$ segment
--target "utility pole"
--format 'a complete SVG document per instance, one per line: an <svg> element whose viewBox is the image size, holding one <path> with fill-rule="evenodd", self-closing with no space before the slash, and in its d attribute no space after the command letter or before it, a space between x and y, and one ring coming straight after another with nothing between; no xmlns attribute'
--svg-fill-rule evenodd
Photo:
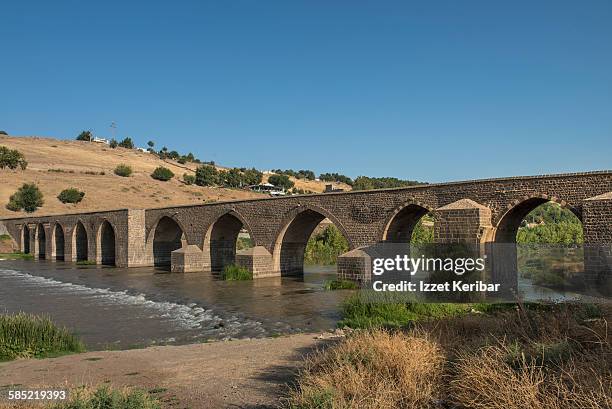
<svg viewBox="0 0 612 409"><path fill-rule="evenodd" d="M116 130L117 126L116 122L112 121L111 125L110 126L112 134L112 138L115 139L116 139Z"/></svg>

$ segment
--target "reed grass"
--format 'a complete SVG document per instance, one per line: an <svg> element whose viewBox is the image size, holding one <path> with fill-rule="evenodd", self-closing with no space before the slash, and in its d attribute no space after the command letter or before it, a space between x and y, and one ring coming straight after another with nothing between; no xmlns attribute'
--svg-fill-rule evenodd
<svg viewBox="0 0 612 409"><path fill-rule="evenodd" d="M245 281L252 280L253 278L252 272L246 268L233 264L225 267L221 274L221 279L228 281Z"/></svg>
<svg viewBox="0 0 612 409"><path fill-rule="evenodd" d="M329 280L325 282L324 287L327 290L335 290L352 289L356 289L359 287L357 283L353 281L347 280Z"/></svg>
<svg viewBox="0 0 612 409"><path fill-rule="evenodd" d="M34 258L32 254L27 254L19 252L13 252L11 253L0 253L0 259L11 260L33 260Z"/></svg>
<svg viewBox="0 0 612 409"><path fill-rule="evenodd" d="M56 326L48 316L39 316L23 313L15 314L0 314L0 361L12 360L18 358L42 358L85 351L85 346L79 339L66 328Z"/></svg>

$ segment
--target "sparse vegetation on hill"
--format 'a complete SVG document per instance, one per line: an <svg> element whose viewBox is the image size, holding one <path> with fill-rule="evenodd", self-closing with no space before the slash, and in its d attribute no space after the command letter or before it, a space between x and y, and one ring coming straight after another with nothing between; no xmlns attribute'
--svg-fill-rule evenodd
<svg viewBox="0 0 612 409"><path fill-rule="evenodd" d="M300 170L296 171L292 169L280 170L282 169L275 169L271 171L279 175L284 175L294 177L298 179L314 180L315 179L315 175L313 171L309 170Z"/></svg>
<svg viewBox="0 0 612 409"><path fill-rule="evenodd" d="M8 210L15 211L23 210L29 213L36 211L44 202L42 193L36 185L32 183L25 183L14 194L10 196L9 201L6 207Z"/></svg>
<svg viewBox="0 0 612 409"><path fill-rule="evenodd" d="M344 175L336 173L325 173L318 176L321 181L333 182L337 182L344 183L351 186L353 185L353 180L350 178Z"/></svg>
<svg viewBox="0 0 612 409"><path fill-rule="evenodd" d="M22 170L26 170L28 163L25 159L24 155L16 149L10 149L5 146L0 146L0 169L8 168L15 171L18 167Z"/></svg>
<svg viewBox="0 0 612 409"><path fill-rule="evenodd" d="M152 178L158 180L163 181L167 181L173 178L174 177L174 173L169 169L165 167L161 166L160 166L155 169L151 175Z"/></svg>
<svg viewBox="0 0 612 409"><path fill-rule="evenodd" d="M116 166L114 170L114 173L119 176L124 177L129 177L132 173L133 172L131 167L127 165L123 164L119 164L121 165Z"/></svg>
<svg viewBox="0 0 612 409"><path fill-rule="evenodd" d="M187 173L194 174L197 165L189 163L180 166L174 162L161 160L157 155L126 149L112 149L104 143L84 142L72 140L60 140L48 138L0 136L0 145L22 152L28 162L27 170L19 171L11 171L10 175L0 173L0 204L0 217L26 216L24 211L9 211L5 206L9 201L10 196L24 183L35 181L45 198L50 198L37 211L46 214L56 214L77 211L56 199L59 192L68 187L74 187L87 193L85 199L78 204L78 211L93 211L123 208L147 208L168 205L196 204L214 201L242 199L262 197L262 194L246 190L217 188L212 189L186 185L175 178L165 183L160 183L151 178L150 174L159 166L167 167L176 175ZM130 177L118 177L113 172L116 166L122 164L128 164L133 171ZM57 172L50 172L49 169L62 169Z"/></svg>
<svg viewBox="0 0 612 409"><path fill-rule="evenodd" d="M68 203L75 204L81 202L85 194L85 193L75 188L69 188L64 190L57 196L59 200L63 203Z"/></svg>
<svg viewBox="0 0 612 409"><path fill-rule="evenodd" d="M427 184L422 182L407 180L402 180L397 178L391 177L374 177L360 176L355 179L353 186L353 190L367 190L389 188L404 187Z"/></svg>

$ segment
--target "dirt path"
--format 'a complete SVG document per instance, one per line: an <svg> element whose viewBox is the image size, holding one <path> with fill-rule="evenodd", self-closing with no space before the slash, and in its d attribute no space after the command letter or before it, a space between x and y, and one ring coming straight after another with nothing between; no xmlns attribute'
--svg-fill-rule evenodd
<svg viewBox="0 0 612 409"><path fill-rule="evenodd" d="M58 387L109 384L115 386L135 386L150 390L157 388L162 391L159 395L167 407L180 408L244 408L275 407L286 390L286 384L291 381L304 355L324 345L327 341L318 340L316 334L299 334L286 337L175 346L152 347L138 350L91 352L51 359L37 360L19 360L0 364L0 391L2 395L14 385L22 389L32 389L40 387Z"/></svg>

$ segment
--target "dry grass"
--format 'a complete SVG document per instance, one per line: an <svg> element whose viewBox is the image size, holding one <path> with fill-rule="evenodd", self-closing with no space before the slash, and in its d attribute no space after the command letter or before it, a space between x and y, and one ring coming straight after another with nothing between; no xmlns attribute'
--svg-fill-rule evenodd
<svg viewBox="0 0 612 409"><path fill-rule="evenodd" d="M32 400L28 401L21 400L11 401L0 401L0 409L20 409L31 408L54 409L160 409L161 405L155 394L136 388L112 388L106 385L95 388L90 386L86 386L70 389L65 400L40 400L36 401Z"/></svg>
<svg viewBox="0 0 612 409"><path fill-rule="evenodd" d="M400 333L391 333L379 330L371 332L361 332L311 358L301 376L300 389L293 392L290 406L296 408L401 408L417 408L426 407L436 395L443 367L444 357L438 344L425 336L415 335L406 336Z"/></svg>
<svg viewBox="0 0 612 409"><path fill-rule="evenodd" d="M583 364L570 360L556 367L551 367L540 364L535 360L522 355L518 361L513 357L514 352L512 347L503 344L484 348L475 354L465 354L459 360L456 366L456 376L451 382L451 393L454 401L463 407L477 409L520 409L524 408L545 409L602 409L612 407L612 398L610 394L612 385L609 374L601 373L594 368L585 368Z"/></svg>
<svg viewBox="0 0 612 409"><path fill-rule="evenodd" d="M359 333L311 359L290 398L290 408L432 408L449 407L467 409L597 409L612 408L612 350L608 336L609 304L598 309L588 305L562 305L507 308L486 314L474 314L426 322L404 332L390 333L378 330Z"/></svg>

